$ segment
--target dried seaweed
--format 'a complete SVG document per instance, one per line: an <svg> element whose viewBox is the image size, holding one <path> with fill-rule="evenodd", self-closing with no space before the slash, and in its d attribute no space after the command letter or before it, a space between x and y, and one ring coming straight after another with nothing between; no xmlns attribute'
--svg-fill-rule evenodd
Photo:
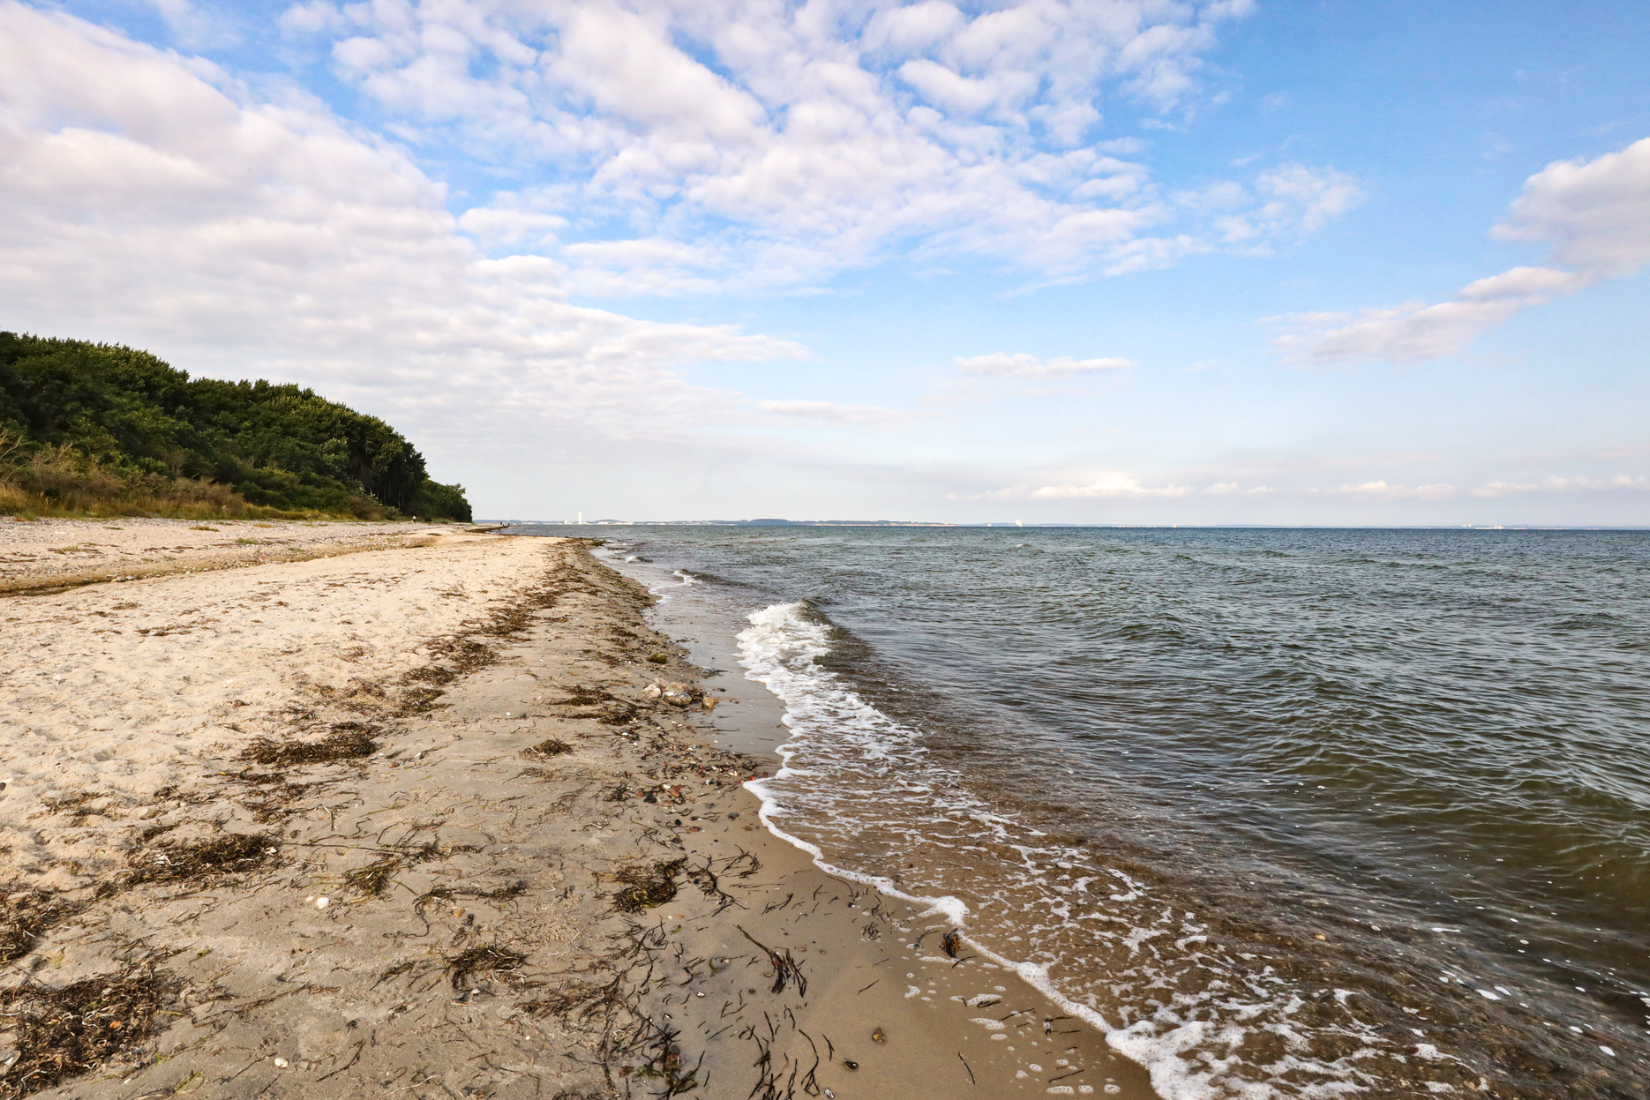
<svg viewBox="0 0 1650 1100"><path fill-rule="evenodd" d="M155 1016L174 996L178 983L143 967L119 977L89 978L57 990L31 986L0 992L0 1012L15 1019L13 1038L16 1048L15 1060L0 1074L0 1100L14 1100L88 1072L157 1031Z"/></svg>
<svg viewBox="0 0 1650 1100"><path fill-rule="evenodd" d="M459 677L459 673L441 666L430 665L411 670L401 677L402 684L425 683L444 685L450 683Z"/></svg>
<svg viewBox="0 0 1650 1100"><path fill-rule="evenodd" d="M70 813L76 816L84 816L90 814L102 814L106 812L88 808L88 804L104 796L94 792L82 791L55 798L47 795L40 800L50 814Z"/></svg>
<svg viewBox="0 0 1650 1100"><path fill-rule="evenodd" d="M428 713L447 704L437 704L438 699L446 693L436 688L416 688L403 692L397 706L397 713L404 715L412 715Z"/></svg>
<svg viewBox="0 0 1650 1100"><path fill-rule="evenodd" d="M566 742L555 738L551 738L530 747L522 750L520 755L529 759L538 759L558 756L572 751L572 746Z"/></svg>
<svg viewBox="0 0 1650 1100"><path fill-rule="evenodd" d="M799 997L805 997L808 983L795 960L793 954L788 948L782 953L766 946L757 940L741 927L735 925L745 938L765 952L775 972L775 980L771 991L776 994L783 992L788 980L796 985Z"/></svg>
<svg viewBox="0 0 1650 1100"><path fill-rule="evenodd" d="M333 762L369 756L378 750L378 743L373 738L374 728L365 724L351 722L335 726L332 733L319 741L307 742L290 741L279 742L263 738L257 739L241 754L242 758L262 765L290 767L294 765Z"/></svg>
<svg viewBox="0 0 1650 1100"><path fill-rule="evenodd" d="M84 905L66 901L54 894L32 887L0 886L0 962L8 962L26 955L48 929L78 912Z"/></svg>
<svg viewBox="0 0 1650 1100"><path fill-rule="evenodd" d="M456 635L438 639L428 644L427 649L438 659L448 662L451 666L450 671L457 675L463 675L494 663L498 656L495 648L484 643L477 642L461 635Z"/></svg>
<svg viewBox="0 0 1650 1100"><path fill-rule="evenodd" d="M205 881L233 873L258 869L266 865L279 853L279 843L274 837L256 834L231 834L196 843L175 843L144 849L133 855L130 862L135 872L131 883Z"/></svg>
<svg viewBox="0 0 1650 1100"><path fill-rule="evenodd" d="M456 991L467 989L474 977L490 974L513 974L520 969L527 957L524 953L515 950L494 945L477 945L452 958L446 959L452 988Z"/></svg>
<svg viewBox="0 0 1650 1100"><path fill-rule="evenodd" d="M613 896L614 907L621 912L634 913L659 906L673 899L677 894L676 877L686 864L685 858L669 861L658 861L652 864L636 863L621 868L613 877L625 886Z"/></svg>
<svg viewBox="0 0 1650 1100"><path fill-rule="evenodd" d="M402 859L395 855L386 855L363 867L347 872L343 877L345 884L369 896L380 896L393 876L403 865Z"/></svg>
<svg viewBox="0 0 1650 1100"><path fill-rule="evenodd" d="M605 985L575 980L539 999L521 1004L520 1009L530 1015L570 1018L576 1015L581 1019L587 1019L597 1011L608 1004L622 999L618 979Z"/></svg>

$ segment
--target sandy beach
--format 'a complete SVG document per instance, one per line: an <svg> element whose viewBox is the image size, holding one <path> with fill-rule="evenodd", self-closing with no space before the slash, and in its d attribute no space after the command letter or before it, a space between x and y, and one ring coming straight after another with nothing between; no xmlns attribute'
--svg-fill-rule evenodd
<svg viewBox="0 0 1650 1100"><path fill-rule="evenodd" d="M478 529L401 524L250 524L125 521L0 522L0 839L0 1097L502 1096L910 1097L1152 1094L1144 1074L1010 973L974 955L946 919L826 874L763 828L745 781L773 765L711 744L757 710L737 698L763 689L731 680L715 688L645 621L650 594L592 559L584 541L501 537Z"/></svg>

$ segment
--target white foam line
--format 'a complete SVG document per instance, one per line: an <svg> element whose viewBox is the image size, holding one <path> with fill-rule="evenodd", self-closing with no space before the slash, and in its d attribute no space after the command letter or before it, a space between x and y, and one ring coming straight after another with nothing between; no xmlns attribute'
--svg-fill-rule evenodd
<svg viewBox="0 0 1650 1100"><path fill-rule="evenodd" d="M929 908L918 915L918 919L936 913L943 914L959 931L966 927L969 910L967 903L952 895L932 896L905 893L886 877L868 874L841 867L827 861L821 848L782 829L774 819L782 810L766 779L754 779L742 785L760 801L759 820L776 837L809 855L813 864L825 873L874 888L884 895ZM1010 959L965 935L961 938L971 949L1000 966L1012 971L1065 1012L1085 1021L1105 1035L1109 1045L1137 1061L1124 1046L1126 1030L1113 1025L1099 1011L1067 999L1049 980L1046 967ZM776 749L782 764L772 779L779 780L799 773L790 766L790 760L799 750L790 740ZM748 677L767 685L747 660ZM769 612L794 613L795 604L765 610ZM750 616L754 627L762 612ZM794 729L787 721L786 729Z"/></svg>

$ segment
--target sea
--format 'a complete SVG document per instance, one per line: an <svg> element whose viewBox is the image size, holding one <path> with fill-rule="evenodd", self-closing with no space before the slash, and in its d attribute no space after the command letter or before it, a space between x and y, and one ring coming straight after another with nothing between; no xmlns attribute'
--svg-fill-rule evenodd
<svg viewBox="0 0 1650 1100"><path fill-rule="evenodd" d="M783 766L749 786L764 802L762 820L829 870L928 904L959 926L971 948L1010 967L1145 1067L1164 1100L1343 1096L1650 1097L1650 532L789 526L517 526L516 534L601 536L603 559L659 592L658 628L683 640L729 696L759 694L777 716L767 749Z"/></svg>

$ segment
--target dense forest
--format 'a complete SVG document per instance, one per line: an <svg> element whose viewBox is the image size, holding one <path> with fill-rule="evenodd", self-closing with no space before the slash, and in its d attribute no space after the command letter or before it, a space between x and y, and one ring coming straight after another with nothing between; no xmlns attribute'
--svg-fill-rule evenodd
<svg viewBox="0 0 1650 1100"><path fill-rule="evenodd" d="M273 517L305 515L471 520L471 510L461 486L430 481L421 453L389 425L293 385L192 378L148 353L120 346L0 332L0 513Z"/></svg>

